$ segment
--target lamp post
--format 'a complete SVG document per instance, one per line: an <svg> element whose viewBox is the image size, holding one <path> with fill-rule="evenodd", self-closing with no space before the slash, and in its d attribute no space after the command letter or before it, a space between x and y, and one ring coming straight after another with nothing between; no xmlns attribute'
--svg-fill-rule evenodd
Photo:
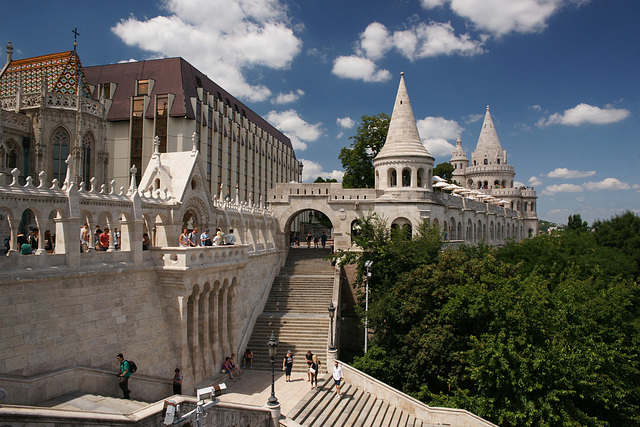
<svg viewBox="0 0 640 427"><path fill-rule="evenodd" d="M332 300L328 308L328 309L330 320L330 327L331 325L330 334L330 345L329 350L335 350L334 341L333 336L334 338L333 329L333 320L335 315L335 311L336 309L334 305Z"/></svg>
<svg viewBox="0 0 640 427"><path fill-rule="evenodd" d="M365 275L365 315L364 330L365 328L364 335L364 351L366 355L368 348L368 310L369 288L369 279L371 275L370 269L373 263L371 260L367 260L364 264L366 270Z"/></svg>
<svg viewBox="0 0 640 427"><path fill-rule="evenodd" d="M274 368L275 358L277 353L277 349L278 343L275 338L273 331L267 344L268 347L268 351L271 362L272 379L271 386L271 396L269 397L267 405L270 406L276 406L279 404L277 399L275 395L275 391L274 382L275 381Z"/></svg>

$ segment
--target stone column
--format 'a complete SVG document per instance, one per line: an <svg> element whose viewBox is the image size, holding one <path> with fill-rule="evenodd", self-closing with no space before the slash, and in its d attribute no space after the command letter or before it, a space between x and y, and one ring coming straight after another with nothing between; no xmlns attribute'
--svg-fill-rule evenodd
<svg viewBox="0 0 640 427"><path fill-rule="evenodd" d="M201 325L202 331L201 356L203 367L204 376L207 377L215 373L212 360L210 348L210 337L209 318L211 309L209 296L211 292L211 288L202 293L200 297L199 322Z"/></svg>
<svg viewBox="0 0 640 427"><path fill-rule="evenodd" d="M63 253L66 254L66 263L70 266L75 266L79 264L80 258L80 232L81 220L77 218L55 218L54 221L56 225L56 253L59 254Z"/></svg>
<svg viewBox="0 0 640 427"><path fill-rule="evenodd" d="M133 220L121 221L121 239L122 251L130 251L133 262L137 265L141 265L143 260L142 239L143 221L141 220Z"/></svg>
<svg viewBox="0 0 640 427"><path fill-rule="evenodd" d="M219 303L219 298L220 286L216 285L210 296L210 306L209 315L210 329L212 336L210 340L211 344L211 348L209 350L212 354L213 358L212 359L217 372L218 367L222 366L222 361L224 354L220 344L220 333L219 310L218 311Z"/></svg>
<svg viewBox="0 0 640 427"><path fill-rule="evenodd" d="M222 302L222 309L219 315L221 318L221 337L223 352L224 355L227 352L232 352L229 341L229 332L227 319L228 317L228 310L227 297L229 289L229 285L226 285L222 290L222 296L221 294Z"/></svg>

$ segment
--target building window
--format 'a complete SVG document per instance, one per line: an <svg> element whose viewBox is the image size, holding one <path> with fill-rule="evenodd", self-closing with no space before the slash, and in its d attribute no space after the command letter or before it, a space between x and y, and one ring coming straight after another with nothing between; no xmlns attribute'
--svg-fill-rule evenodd
<svg viewBox="0 0 640 427"><path fill-rule="evenodd" d="M168 95L160 95L156 97L156 124L155 135L159 137L159 153L167 153L167 140L168 118Z"/></svg>
<svg viewBox="0 0 640 427"><path fill-rule="evenodd" d="M142 158L143 136L143 129L144 97L137 97L133 99L132 108L131 131L131 144L130 167L135 165L137 170L136 177L136 182L139 183L142 175Z"/></svg>
<svg viewBox="0 0 640 427"><path fill-rule="evenodd" d="M91 151L95 140L91 132L86 132L83 138L82 151L82 157L81 161L82 167L82 175L81 179L85 184L85 188L89 190L91 175Z"/></svg>
<svg viewBox="0 0 640 427"><path fill-rule="evenodd" d="M63 182L66 177L66 173L67 169L65 161L68 155L68 150L70 138L68 133L63 127L59 127L54 130L53 135L53 179L58 179L59 182Z"/></svg>
<svg viewBox="0 0 640 427"><path fill-rule="evenodd" d="M149 81L148 79L146 80L138 80L137 82L137 86L136 95L139 96L149 95Z"/></svg>

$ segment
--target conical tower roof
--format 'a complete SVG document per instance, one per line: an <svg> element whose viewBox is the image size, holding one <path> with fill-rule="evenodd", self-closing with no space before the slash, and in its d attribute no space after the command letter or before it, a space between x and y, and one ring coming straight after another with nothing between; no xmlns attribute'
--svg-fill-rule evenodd
<svg viewBox="0 0 640 427"><path fill-rule="evenodd" d="M486 112L483 124L476 148L476 151L481 150L498 150L503 151L490 113L489 106L487 106Z"/></svg>
<svg viewBox="0 0 640 427"><path fill-rule="evenodd" d="M464 161L468 162L468 159L464 150L462 147L461 142L460 134L458 134L458 137L456 143L456 147L452 154L451 162L452 161Z"/></svg>
<svg viewBox="0 0 640 427"><path fill-rule="evenodd" d="M386 140L384 145L374 160L380 160L385 158L412 157L432 157L421 141L409 98L404 79L404 73L401 73L401 78L390 123Z"/></svg>

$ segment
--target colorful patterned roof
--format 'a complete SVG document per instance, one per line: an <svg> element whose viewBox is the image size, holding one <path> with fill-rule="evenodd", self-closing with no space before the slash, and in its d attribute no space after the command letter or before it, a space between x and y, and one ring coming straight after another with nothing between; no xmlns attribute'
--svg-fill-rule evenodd
<svg viewBox="0 0 640 427"><path fill-rule="evenodd" d="M90 89L84 74L80 59L74 51L59 53L12 61L0 78L0 97L14 96L20 83L24 94L37 93L41 90L43 82L46 78L48 92L76 95L78 80L81 94L86 97L91 97Z"/></svg>

